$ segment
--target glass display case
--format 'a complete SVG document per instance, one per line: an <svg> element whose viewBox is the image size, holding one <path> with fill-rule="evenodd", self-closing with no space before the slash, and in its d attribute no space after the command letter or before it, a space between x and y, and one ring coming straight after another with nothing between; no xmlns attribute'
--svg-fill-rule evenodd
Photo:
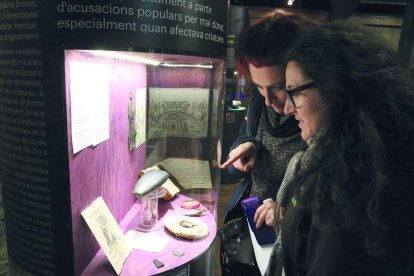
<svg viewBox="0 0 414 276"><path fill-rule="evenodd" d="M166 271L179 267L198 257L208 249L214 240L216 232L218 191L220 180L219 164L222 127L223 83L223 60L200 57L137 52L78 50L65 50L65 69L68 148L71 194L73 235L75 263L80 267L89 265L83 273L87 275L95 274L104 275L105 265L99 262L86 263L95 253L96 248L83 246L94 238L83 221L78 220L85 206L83 202L90 202L98 195L103 198L125 234L129 231L138 231L152 238L161 236L167 238L166 243L158 252L151 252L151 248L140 248L128 258L123 271L136 271L137 267L149 274ZM143 204L144 200L134 197L132 190L141 176L153 169L166 171L169 175L168 183L163 184L158 201L158 221L145 229L141 229ZM168 257L164 251L180 245L185 255L179 258L173 254ZM165 219L182 219L171 229L165 226ZM209 234L199 236L194 224L199 222ZM155 258L168 265L158 269L152 262ZM200 215L187 215L192 211L199 211ZM185 206L190 200L197 205ZM191 226L182 225L189 222Z"/></svg>

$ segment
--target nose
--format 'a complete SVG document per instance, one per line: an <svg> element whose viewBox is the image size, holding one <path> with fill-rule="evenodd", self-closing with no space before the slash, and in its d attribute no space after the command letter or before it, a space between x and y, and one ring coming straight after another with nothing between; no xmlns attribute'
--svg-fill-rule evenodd
<svg viewBox="0 0 414 276"><path fill-rule="evenodd" d="M265 88L264 91L263 95L265 99L265 105L269 107L270 106L272 105L273 101L273 96L268 88Z"/></svg>
<svg viewBox="0 0 414 276"><path fill-rule="evenodd" d="M287 115L293 115L296 110L293 104L290 100L287 99L285 103L284 109L284 113Z"/></svg>

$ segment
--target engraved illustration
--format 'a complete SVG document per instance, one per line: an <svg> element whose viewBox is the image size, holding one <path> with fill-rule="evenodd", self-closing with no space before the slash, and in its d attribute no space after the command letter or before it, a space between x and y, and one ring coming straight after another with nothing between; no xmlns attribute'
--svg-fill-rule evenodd
<svg viewBox="0 0 414 276"><path fill-rule="evenodd" d="M188 137L201 138L207 136L208 114L208 89L192 89L186 88L180 89L156 88L150 90L149 124L148 139L167 136L174 137Z"/></svg>
<svg viewBox="0 0 414 276"><path fill-rule="evenodd" d="M97 218L97 222L99 223L101 230L104 236L109 247L113 247L112 246L116 240L116 236L112 233L108 227L108 223L105 216L102 214L100 214Z"/></svg>
<svg viewBox="0 0 414 276"><path fill-rule="evenodd" d="M129 121L128 138L129 149L130 151L134 149L136 146L135 141L136 143L136 138L137 132L135 122L135 115L136 111L134 99L134 98L131 92L128 107L128 117Z"/></svg>
<svg viewBox="0 0 414 276"><path fill-rule="evenodd" d="M147 106L146 108L147 100L147 95L146 90L145 88L141 88L136 90L136 119L135 117L136 123L136 133L135 146L138 147L144 143L145 142L146 134L146 114Z"/></svg>

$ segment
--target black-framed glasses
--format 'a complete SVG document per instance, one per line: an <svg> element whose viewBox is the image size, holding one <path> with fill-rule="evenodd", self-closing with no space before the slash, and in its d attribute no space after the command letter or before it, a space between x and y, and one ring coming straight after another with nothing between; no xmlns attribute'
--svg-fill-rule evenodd
<svg viewBox="0 0 414 276"><path fill-rule="evenodd" d="M307 89L311 88L316 87L316 83L312 81L305 84L292 89L285 89L285 94L287 99L292 103L295 108L296 106L296 105L293 98L296 94Z"/></svg>

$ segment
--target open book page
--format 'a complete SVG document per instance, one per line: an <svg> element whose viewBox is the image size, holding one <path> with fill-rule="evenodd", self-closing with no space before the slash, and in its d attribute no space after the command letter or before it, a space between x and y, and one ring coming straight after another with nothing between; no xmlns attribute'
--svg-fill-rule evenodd
<svg viewBox="0 0 414 276"><path fill-rule="evenodd" d="M168 158L158 163L157 166L166 171L170 174L170 178L174 179L183 189L190 189L199 188L208 189L212 188L212 184L210 170L208 161L195 159L177 158Z"/></svg>
<svg viewBox="0 0 414 276"><path fill-rule="evenodd" d="M248 221L249 230L255 255L255 258L258 265L260 271L262 275L264 275L266 271L269 260L270 259L273 247L273 244L263 245L259 245L256 238L254 233L251 228L250 224Z"/></svg>

